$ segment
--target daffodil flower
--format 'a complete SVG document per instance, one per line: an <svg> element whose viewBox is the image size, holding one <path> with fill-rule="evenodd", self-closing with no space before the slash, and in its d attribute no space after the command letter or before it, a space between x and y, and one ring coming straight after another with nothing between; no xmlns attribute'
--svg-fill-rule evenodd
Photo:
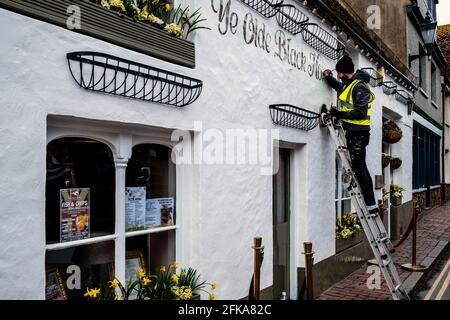
<svg viewBox="0 0 450 320"><path fill-rule="evenodd" d="M176 283L178 283L179 277L175 274L174 273L171 277L171 280Z"/></svg>
<svg viewBox="0 0 450 320"><path fill-rule="evenodd" d="M215 290L217 285L216 286L216 282L212 282L211 286L211 290Z"/></svg>
<svg viewBox="0 0 450 320"><path fill-rule="evenodd" d="M144 276L143 281L144 286L149 285L147 284L151 283L151 280L149 278L145 277Z"/></svg>
<svg viewBox="0 0 450 320"><path fill-rule="evenodd" d="M116 279L114 279L114 280L109 283L111 283L110 286L112 288L117 288L119 285L119 281Z"/></svg>
<svg viewBox="0 0 450 320"><path fill-rule="evenodd" d="M209 300L214 300L215 298L215 294L211 293L209 296Z"/></svg>
<svg viewBox="0 0 450 320"><path fill-rule="evenodd" d="M166 272L166 270L165 266L163 266L160 268L160 272L163 272L161 273Z"/></svg>
<svg viewBox="0 0 450 320"><path fill-rule="evenodd" d="M138 275L140 279L145 277L145 272L143 268L140 268L138 271Z"/></svg>

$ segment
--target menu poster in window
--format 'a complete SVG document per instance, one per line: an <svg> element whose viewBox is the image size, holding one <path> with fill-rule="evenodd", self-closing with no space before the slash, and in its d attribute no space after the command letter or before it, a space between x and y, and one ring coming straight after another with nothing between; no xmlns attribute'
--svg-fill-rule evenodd
<svg viewBox="0 0 450 320"><path fill-rule="evenodd" d="M45 292L46 296L46 300L67 300L67 296L64 288L62 280L59 273L58 269L54 268L56 269L47 270L46 273L46 287Z"/></svg>
<svg viewBox="0 0 450 320"><path fill-rule="evenodd" d="M60 189L60 242L64 242L85 239L90 237L90 188L73 188L71 189Z"/></svg>
<svg viewBox="0 0 450 320"><path fill-rule="evenodd" d="M140 230L145 228L145 221L146 199L146 187L127 187L126 190L125 207L126 229L128 231L136 230Z"/></svg>
<svg viewBox="0 0 450 320"><path fill-rule="evenodd" d="M161 198L151 199L147 200L146 225L146 227L152 227L162 225L173 225L173 215L174 199L171 197L167 198Z"/></svg>

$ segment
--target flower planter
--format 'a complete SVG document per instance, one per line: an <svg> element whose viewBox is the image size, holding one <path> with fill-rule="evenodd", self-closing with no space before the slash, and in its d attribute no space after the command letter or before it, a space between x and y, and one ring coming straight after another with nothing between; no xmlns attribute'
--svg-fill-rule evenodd
<svg viewBox="0 0 450 320"><path fill-rule="evenodd" d="M390 156L386 156L382 155L382 167L383 169L387 167L391 162L391 158Z"/></svg>
<svg viewBox="0 0 450 320"><path fill-rule="evenodd" d="M195 67L195 48L193 43L182 39L176 38L161 30L139 21L135 21L131 18L126 16L119 16L114 12L89 1L81 0L60 0L56 1L40 0L1 0L0 7L40 20L66 28L67 28L66 22L68 17L67 8L72 5L78 6L81 10L81 28L72 30L107 42L173 63L192 68Z"/></svg>
<svg viewBox="0 0 450 320"><path fill-rule="evenodd" d="M389 143L389 144L393 144L398 142L400 141L402 137L402 133L391 129L383 129L383 141Z"/></svg>
<svg viewBox="0 0 450 320"><path fill-rule="evenodd" d="M320 114L315 113L295 106L284 104L278 104L276 105L270 105L269 107L271 116L274 124L301 130L309 131L315 128L319 123Z"/></svg>
<svg viewBox="0 0 450 320"><path fill-rule="evenodd" d="M394 158L390 160L390 164L392 169L395 170L399 168L402 164L402 160L397 158Z"/></svg>
<svg viewBox="0 0 450 320"><path fill-rule="evenodd" d="M348 239L336 239L336 253L339 253L360 243L364 240L364 235L362 229L361 231L352 237Z"/></svg>
<svg viewBox="0 0 450 320"><path fill-rule="evenodd" d="M391 205L396 206L401 206L402 204L402 197L397 198L396 196L395 198L393 197L390 198Z"/></svg>

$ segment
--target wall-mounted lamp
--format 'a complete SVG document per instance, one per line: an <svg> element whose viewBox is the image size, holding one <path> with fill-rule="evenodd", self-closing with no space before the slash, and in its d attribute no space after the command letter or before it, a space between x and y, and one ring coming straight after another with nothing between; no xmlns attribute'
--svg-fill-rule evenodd
<svg viewBox="0 0 450 320"><path fill-rule="evenodd" d="M408 115L411 115L413 111L415 104L414 100L410 100L408 103Z"/></svg>
<svg viewBox="0 0 450 320"><path fill-rule="evenodd" d="M435 43L437 26L437 22L431 22L433 21L429 18L426 23L420 25L421 33L422 37L427 48L426 53L424 53L416 55L409 55L409 68L411 68L412 61L421 58L425 56L431 57L432 53L432 45Z"/></svg>

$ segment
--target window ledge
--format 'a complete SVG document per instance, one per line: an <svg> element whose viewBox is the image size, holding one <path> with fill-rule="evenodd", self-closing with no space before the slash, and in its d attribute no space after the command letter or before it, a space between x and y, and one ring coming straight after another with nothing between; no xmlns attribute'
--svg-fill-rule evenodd
<svg viewBox="0 0 450 320"><path fill-rule="evenodd" d="M171 226L154 228L145 230L139 231L126 232L126 236L127 238L132 237L150 234L154 233L158 233L167 231L174 230L178 229L178 226L174 225L176 226Z"/></svg>
<svg viewBox="0 0 450 320"><path fill-rule="evenodd" d="M437 109L439 108L438 104L434 101L431 102L433 106Z"/></svg>
<svg viewBox="0 0 450 320"><path fill-rule="evenodd" d="M84 245L97 243L107 241L115 240L118 236L114 234L112 235L102 236L89 238L87 239L72 241L65 242L61 243L51 244L46 245L46 250L49 251L58 250Z"/></svg>
<svg viewBox="0 0 450 320"><path fill-rule="evenodd" d="M423 88L419 88L420 93L428 100L429 98L429 96Z"/></svg>
<svg viewBox="0 0 450 320"><path fill-rule="evenodd" d="M67 29L67 21L71 14L67 12L67 8L72 5L78 6L81 10L82 28L71 30L86 35L141 53L166 61L187 67L195 68L195 47L193 43L182 39L176 38L159 29L125 16L121 17L112 11L106 9L94 3L83 0L60 0L55 2L46 0L1 0L0 7L43 21L60 26Z"/></svg>

